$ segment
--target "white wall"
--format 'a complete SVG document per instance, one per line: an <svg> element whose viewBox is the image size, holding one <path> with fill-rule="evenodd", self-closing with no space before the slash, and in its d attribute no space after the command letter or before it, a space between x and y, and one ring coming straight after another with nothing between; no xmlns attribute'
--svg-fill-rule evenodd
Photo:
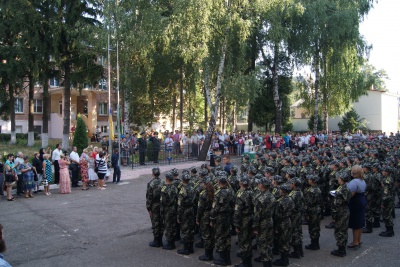
<svg viewBox="0 0 400 267"><path fill-rule="evenodd" d="M292 118L293 130L294 131L308 131L308 118L306 119L302 119Z"/></svg>
<svg viewBox="0 0 400 267"><path fill-rule="evenodd" d="M51 113L50 115L50 119L51 123L49 125L49 138L58 139L62 139L63 125L63 119L59 114L55 113Z"/></svg>
<svg viewBox="0 0 400 267"><path fill-rule="evenodd" d="M382 94L382 131L385 132L389 135L390 132L396 133L397 131L398 117L398 98L396 94L388 93Z"/></svg>

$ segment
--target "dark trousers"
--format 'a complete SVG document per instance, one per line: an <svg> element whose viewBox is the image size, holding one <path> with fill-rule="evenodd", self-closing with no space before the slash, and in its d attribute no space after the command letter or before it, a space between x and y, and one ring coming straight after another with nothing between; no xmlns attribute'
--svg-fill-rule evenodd
<svg viewBox="0 0 400 267"><path fill-rule="evenodd" d="M59 184L60 173L60 169L59 165L58 160L56 160L53 162L54 166L54 182L55 184Z"/></svg>
<svg viewBox="0 0 400 267"><path fill-rule="evenodd" d="M153 159L154 163L158 163L159 153L159 149L158 151L157 149L153 151Z"/></svg>
<svg viewBox="0 0 400 267"><path fill-rule="evenodd" d="M23 174L18 174L20 175L16 175L18 176L17 187L17 194L24 193L23 186Z"/></svg>
<svg viewBox="0 0 400 267"><path fill-rule="evenodd" d="M115 166L114 168L113 177L113 182L120 182L121 173L120 168L119 166Z"/></svg>
<svg viewBox="0 0 400 267"><path fill-rule="evenodd" d="M145 163L145 151L139 151L139 161L140 165L144 165Z"/></svg>
<svg viewBox="0 0 400 267"><path fill-rule="evenodd" d="M193 157L197 157L198 155L198 144L193 143L192 146L192 155Z"/></svg>
<svg viewBox="0 0 400 267"><path fill-rule="evenodd" d="M70 168L72 176L71 178L72 186L78 186L79 178L79 172L78 165L73 163L71 163Z"/></svg>

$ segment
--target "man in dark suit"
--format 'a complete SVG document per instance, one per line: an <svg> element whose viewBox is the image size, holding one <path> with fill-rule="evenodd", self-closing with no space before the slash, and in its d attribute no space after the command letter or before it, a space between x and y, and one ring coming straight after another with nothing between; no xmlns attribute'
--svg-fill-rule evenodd
<svg viewBox="0 0 400 267"><path fill-rule="evenodd" d="M113 183L119 183L120 181L121 174L119 162L119 152L117 147L115 150L114 148L114 152L111 159L111 164L114 169L113 176Z"/></svg>

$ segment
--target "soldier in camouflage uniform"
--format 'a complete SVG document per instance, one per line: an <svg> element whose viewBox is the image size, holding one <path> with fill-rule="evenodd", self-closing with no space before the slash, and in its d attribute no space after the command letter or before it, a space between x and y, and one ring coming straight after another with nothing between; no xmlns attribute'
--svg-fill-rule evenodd
<svg viewBox="0 0 400 267"><path fill-rule="evenodd" d="M174 168L169 172L171 172L174 178L173 182L172 183L176 188L178 192L179 192L182 186L182 185L181 181L179 177L179 173L178 169ZM176 223L176 234L175 241L180 241L181 239L180 233L181 231L181 227L180 223ZM177 198L176 200L176 209L177 207Z"/></svg>
<svg viewBox="0 0 400 267"><path fill-rule="evenodd" d="M381 167L379 163L375 163L373 164L372 165L372 174L374 178L374 179L379 181L381 185L379 192L374 200L372 209L373 217L374 217L373 228L380 228L381 208L382 201L383 185L382 187L383 181L383 177L381 171Z"/></svg>
<svg viewBox="0 0 400 267"><path fill-rule="evenodd" d="M313 174L313 170L310 166L310 158L306 157L303 157L302 160L301 165L302 163L302 169L301 167L299 177L303 183L303 190L304 190L309 186L308 183L307 179L307 175Z"/></svg>
<svg viewBox="0 0 400 267"><path fill-rule="evenodd" d="M311 244L305 246L306 249L313 250L319 250L320 248L319 244L320 230L321 213L320 208L320 204L322 200L322 195L320 190L317 185L319 177L315 175L308 175L307 177L309 185L310 185L304 192L305 216L308 222L308 228L311 241Z"/></svg>
<svg viewBox="0 0 400 267"><path fill-rule="evenodd" d="M288 156L286 157L282 160L282 162L283 166L280 171L280 175L284 177L285 177L286 174L288 170L291 170L292 166L291 162L291 158ZM294 170L293 173L295 173Z"/></svg>
<svg viewBox="0 0 400 267"><path fill-rule="evenodd" d="M241 267L248 267L252 265L251 261L252 253L252 225L254 208L253 207L253 192L250 186L250 178L246 175L242 175L240 179L240 188L236 195L236 199L234 213L233 222L235 229L238 234L238 242L240 253L243 262L239 265L234 266Z"/></svg>
<svg viewBox="0 0 400 267"><path fill-rule="evenodd" d="M301 160L300 161L299 157L295 156L292 159L292 163L293 165L292 169L294 170L296 174L295 176L298 177L300 176L300 172L301 168L300 164Z"/></svg>
<svg viewBox="0 0 400 267"><path fill-rule="evenodd" d="M164 219L163 224L165 227L165 235L167 240L167 244L163 246L163 249L170 250L176 249L175 248L176 222L177 222L176 206L176 202L178 194L177 188L172 184L173 176L171 172L167 172L165 175L165 183L161 190L160 198L161 212L161 217Z"/></svg>
<svg viewBox="0 0 400 267"><path fill-rule="evenodd" d="M276 203L274 219L274 223L276 231L275 232L278 236L278 242L279 250L281 254L281 258L274 261L272 265L283 266L289 266L289 253L292 230L291 214L294 208L294 204L292 199L288 195L291 191L291 187L286 184L279 186L280 196Z"/></svg>
<svg viewBox="0 0 400 267"><path fill-rule="evenodd" d="M373 233L374 212L379 214L381 209L380 204L376 204L376 200L381 198L382 194L381 195L382 188L381 181L375 178L377 178L371 171L371 164L367 162L363 166L364 175L364 179L366 183L366 195L365 193L367 203L366 210L365 215L366 213L366 225L361 232L366 233Z"/></svg>
<svg viewBox="0 0 400 267"><path fill-rule="evenodd" d="M204 261L209 261L213 260L213 251L215 243L214 238L214 228L210 224L210 214L212 206L214 195L214 187L209 177L205 176L201 181L201 184L203 189L199 196L197 214L196 218L196 222L200 227L201 232L205 250L205 255L199 256L199 260Z"/></svg>
<svg viewBox="0 0 400 267"><path fill-rule="evenodd" d="M234 197L231 192L228 186L228 180L226 176L220 176L218 183L218 189L215 193L212 208L210 213L211 225L215 231L215 246L218 253L219 251L219 258L213 261L215 265L221 265L225 266L231 264L230 254L231 244L230 228L231 222L231 214L233 209L234 203Z"/></svg>
<svg viewBox="0 0 400 267"><path fill-rule="evenodd" d="M249 163L250 158L249 155L244 155L243 158L243 162L240 168L241 172L241 174L243 173L247 173L250 166L250 161Z"/></svg>
<svg viewBox="0 0 400 267"><path fill-rule="evenodd" d="M194 252L193 248L194 236L194 203L195 193L193 188L190 182L190 176L187 172L181 175L182 186L178 194L178 206L177 213L178 223L181 223L182 238L184 242L184 248L177 251L180 254L188 255Z"/></svg>
<svg viewBox="0 0 400 267"><path fill-rule="evenodd" d="M328 178L329 182L328 181L329 187L329 191L334 191L339 186L338 182L336 178L336 173L339 172L339 168L340 164L339 162L335 160L330 163L330 167L331 171L329 174ZM326 201L325 209L327 209L331 210L331 208L333 205L333 197L330 195L324 195L323 197L324 197L329 199L329 201L330 202ZM330 224L326 225L325 224L325 228L332 229L335 227L335 222L333 219L332 222ZM329 203L329 207L327 207L327 204Z"/></svg>
<svg viewBox="0 0 400 267"><path fill-rule="evenodd" d="M392 173L392 167L387 166L382 169L383 179L382 185L383 184L382 207L382 214L383 220L385 224L386 230L380 233L379 236L388 237L394 237L393 222L393 215L392 215L394 207L395 197L394 184L394 180L391 175Z"/></svg>
<svg viewBox="0 0 400 267"><path fill-rule="evenodd" d="M240 189L239 183L239 179L237 173L238 173L238 169L237 166L233 165L232 165L230 169L230 174L228 178L228 181L231 187L235 193Z"/></svg>
<svg viewBox="0 0 400 267"><path fill-rule="evenodd" d="M302 236L303 238L302 229L302 218L304 206L304 199L303 194L301 190L302 183L299 178L291 178L290 183L292 190L289 195L293 202L294 206L291 216L292 228L292 235L291 244L294 250L289 256L292 258L300 258L304 256L302 245Z"/></svg>
<svg viewBox="0 0 400 267"><path fill-rule="evenodd" d="M272 256L273 236L273 216L275 208L276 203L276 199L270 192L271 181L265 177L261 178L257 180L258 187L260 192L255 198L254 203L254 215L253 230L257 237L257 248L260 256L254 260L258 262L263 262L263 267L268 267L272 266L272 262L273 254Z"/></svg>
<svg viewBox="0 0 400 267"><path fill-rule="evenodd" d="M160 201L161 189L165 183L160 179L160 168L153 168L152 173L153 179L147 184L146 199L146 207L151 219L153 233L154 239L153 241L149 243L149 246L154 247L161 247L162 245L163 228L161 215L160 208Z"/></svg>
<svg viewBox="0 0 400 267"><path fill-rule="evenodd" d="M204 188L202 184L203 183L203 179L207 177L208 173L208 170L206 169L201 169L199 173L199 175L196 182L194 183L193 188L195 192L195 196L194 201L195 205L194 206L194 213L196 218L197 216L197 208L198 208L197 204L199 200L200 193L204 190ZM195 247L200 248L204 248L204 241L200 231L197 231L198 232L200 232L200 236L201 240L197 243L196 242ZM196 233L196 229L198 230L199 226L197 223L195 226L195 233Z"/></svg>
<svg viewBox="0 0 400 267"><path fill-rule="evenodd" d="M347 186L347 182L349 182L350 178L349 174L345 173L335 173L338 178L339 187L334 191L330 194L334 197L333 198L332 216L335 221L335 228L334 233L338 249L331 251L331 255L342 257L346 255L346 251L345 247L347 243L348 237L348 232L349 212L348 205L352 196L352 192Z"/></svg>

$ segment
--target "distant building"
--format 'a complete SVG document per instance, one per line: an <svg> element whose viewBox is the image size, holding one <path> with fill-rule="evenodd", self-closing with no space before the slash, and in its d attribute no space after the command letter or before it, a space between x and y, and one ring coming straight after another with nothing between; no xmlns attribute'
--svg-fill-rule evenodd
<svg viewBox="0 0 400 267"><path fill-rule="evenodd" d="M395 133L398 129L398 123L400 115L400 95L389 92L370 90L366 96L361 96L357 102L352 103L352 106L361 118L366 120L367 124L365 125L372 131L380 131L388 133L392 132ZM308 124L309 116L307 116L305 110L300 106L304 101L301 99L291 105L291 117L294 131L308 131ZM339 131L338 123L342 120L342 116L329 118L328 123L328 129L334 131Z"/></svg>
<svg viewBox="0 0 400 267"><path fill-rule="evenodd" d="M81 115L88 129L91 133L95 133L95 128L98 124L103 133L107 136L109 123L108 122L108 91L106 79L100 80L95 88L86 84L82 86L84 87L81 91L71 88L70 128L76 124L77 114ZM58 79L52 78L49 82L49 130L48 128L49 138L54 138L61 139L63 130L64 94L64 88ZM28 112L29 114L28 92L26 91L15 97L15 103L16 133L28 133ZM42 134L43 90L39 84L35 85L34 100L34 131L39 134ZM11 133L11 121L0 120L0 133ZM116 94L112 90L111 104L113 112L113 121L116 122L116 111L117 103Z"/></svg>

